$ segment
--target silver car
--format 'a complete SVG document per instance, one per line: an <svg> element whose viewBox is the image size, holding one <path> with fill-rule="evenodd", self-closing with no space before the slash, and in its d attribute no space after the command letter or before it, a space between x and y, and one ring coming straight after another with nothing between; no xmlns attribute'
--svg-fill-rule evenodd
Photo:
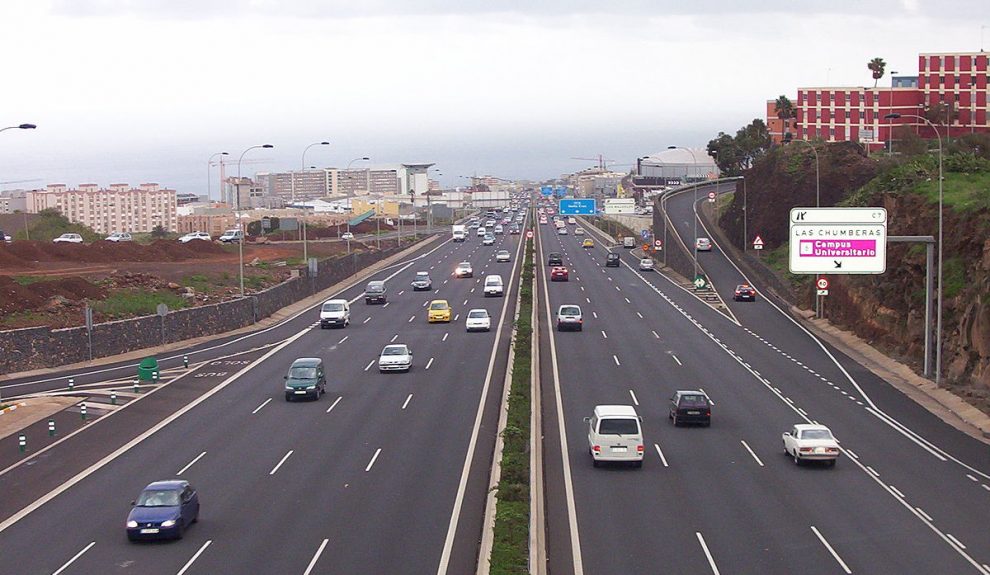
<svg viewBox="0 0 990 575"><path fill-rule="evenodd" d="M432 281L428 272L424 271L418 271L411 285L415 291L426 290L432 289Z"/></svg>
<svg viewBox="0 0 990 575"><path fill-rule="evenodd" d="M410 370L413 356L411 349L405 344L391 344L384 347L380 355L378 362L378 367L380 372L393 371L404 371L408 372Z"/></svg>
<svg viewBox="0 0 990 575"><path fill-rule="evenodd" d="M499 250L496 254L496 262L500 263L511 262L511 253L507 250Z"/></svg>

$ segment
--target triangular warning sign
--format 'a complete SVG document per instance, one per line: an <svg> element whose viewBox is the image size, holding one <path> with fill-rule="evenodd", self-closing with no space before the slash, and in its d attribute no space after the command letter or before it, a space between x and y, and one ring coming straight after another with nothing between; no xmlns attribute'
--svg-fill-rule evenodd
<svg viewBox="0 0 990 575"><path fill-rule="evenodd" d="M754 239L753 244L756 245L763 245L764 243L761 237L759 235Z"/></svg>

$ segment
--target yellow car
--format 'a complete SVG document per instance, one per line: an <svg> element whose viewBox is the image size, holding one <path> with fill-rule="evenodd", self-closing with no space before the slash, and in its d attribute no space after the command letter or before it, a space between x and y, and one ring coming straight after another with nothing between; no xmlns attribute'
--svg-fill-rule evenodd
<svg viewBox="0 0 990 575"><path fill-rule="evenodd" d="M592 239L588 238L583 240L582 245L583 248L593 248L594 246L594 242Z"/></svg>
<svg viewBox="0 0 990 575"><path fill-rule="evenodd" d="M451 322L451 309L447 301L448 300L431 300L428 311L428 323L441 322Z"/></svg>

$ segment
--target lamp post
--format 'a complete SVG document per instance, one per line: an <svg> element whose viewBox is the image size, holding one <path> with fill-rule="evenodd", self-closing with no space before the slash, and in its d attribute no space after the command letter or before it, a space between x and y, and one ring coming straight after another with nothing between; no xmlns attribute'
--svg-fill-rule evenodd
<svg viewBox="0 0 990 575"><path fill-rule="evenodd" d="M697 226L698 216L696 211L698 202L697 193L698 186L696 183L693 190L694 196L693 210L695 211L694 218L694 235L695 241L697 244ZM668 146L668 149L679 149L688 151L692 158L695 168L697 165L697 160L693 151L689 148L678 146ZM696 244L693 251L694 269L695 278L698 274L697 249L697 245ZM665 219L665 227L666 225L666 217ZM666 235L666 227L665 229L665 237Z"/></svg>
<svg viewBox="0 0 990 575"><path fill-rule="evenodd" d="M346 169L349 170L351 166L354 162L361 161L368 161L371 159L368 157L360 157L362 158L357 158L350 160L348 164Z"/></svg>
<svg viewBox="0 0 990 575"><path fill-rule="evenodd" d="M270 149L275 146L269 144L250 146L243 151L238 160L238 174L236 192L237 197L236 206L236 213L238 224L238 229L242 230L242 235L238 242L239 250L239 284L241 297L244 297L244 278L243 255L243 246L246 236L246 228L241 224L240 204L242 179L241 178L241 162L245 154L251 150L261 148Z"/></svg>
<svg viewBox="0 0 990 575"><path fill-rule="evenodd" d="M820 207L820 176L819 178L820 168L819 157L815 146L806 140L792 140L792 142L797 142L805 144L814 152L816 172L816 207ZM817 283L821 276L816 274L815 299L816 306L816 318L821 318L821 296L817 295Z"/></svg>
<svg viewBox="0 0 990 575"><path fill-rule="evenodd" d="M308 248L306 228L306 208L304 207L302 211L302 234L304 253L304 262L308 263ZM321 145L330 146L330 141L322 141L310 144L302 151L301 170L305 172L306 166L305 157L308 150L314 146ZM295 178L295 172L292 172L290 179L291 181L291 195L293 203L295 202L294 182Z"/></svg>
<svg viewBox="0 0 990 575"><path fill-rule="evenodd" d="M943 150L941 136L939 131L935 124L923 116L910 114L891 113L884 116L885 119L897 119L903 117L915 118L923 121L935 132L937 140L939 157L938 166L939 173L938 178L939 213L938 222L938 256L936 302L936 342L935 383L938 387L940 383L941 367L942 335L943 262Z"/></svg>
<svg viewBox="0 0 990 575"><path fill-rule="evenodd" d="M20 129L24 130L29 129L35 129L38 127L34 124L26 123L22 124L0 128L0 132L12 129Z"/></svg>
<svg viewBox="0 0 990 575"><path fill-rule="evenodd" d="M208 201L212 200L211 196L210 173L210 167L211 169L213 159L218 156L222 156L229 155L228 152L222 151L223 152L218 152L211 155L208 161L208 170L207 174L208 190L208 196L207 194Z"/></svg>

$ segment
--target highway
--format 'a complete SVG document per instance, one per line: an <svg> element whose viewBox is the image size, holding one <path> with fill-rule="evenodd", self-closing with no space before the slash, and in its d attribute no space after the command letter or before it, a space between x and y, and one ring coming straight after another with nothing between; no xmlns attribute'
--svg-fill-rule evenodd
<svg viewBox="0 0 990 575"><path fill-rule="evenodd" d="M351 324L347 329L319 330L316 308L285 321L242 347L245 353L194 369L134 406L97 421L27 464L9 468L0 477L6 500L0 534L3 563L21 573L468 573L476 564L501 385L505 372L521 254L520 236L503 235L491 246L482 246L479 237L464 243L436 242L409 260L368 279L388 279L388 304L367 306L360 298L364 283L352 286L339 295L353 301ZM188 480L200 491L201 517L181 541L159 544L129 544L123 531L130 501L151 481L178 477ZM328 394L314 402L284 402L282 378L293 358L319 356L327 363ZM382 347L391 342L409 344L415 353L411 372L379 374L375 364ZM474 307L488 308L494 329L487 333L465 333L465 312ZM449 300L454 315L452 323L427 324L426 304L437 297ZM481 282L490 273L502 274L509 288L503 298L483 298ZM409 285L416 271L430 271L435 291L414 293ZM474 263L474 278L454 279L450 274L463 259ZM82 383L134 369L121 367L97 374L78 374ZM513 252L512 263L494 263L494 253L503 247ZM166 390L183 398L169 403L153 398ZM143 416L148 430L130 439ZM216 348L209 353L226 355L232 350Z"/></svg>
<svg viewBox="0 0 990 575"><path fill-rule="evenodd" d="M990 510L990 458L985 445L949 426L834 349L815 338L761 293L755 302L732 302L734 285L747 281L718 247L698 258L731 312L722 314L658 273L637 271L635 258L621 248L623 267L604 268L605 250L599 235L594 249L581 249L581 236L557 236L549 225L540 225L539 234L541 337L549 573L990 573L990 545L982 521ZM642 418L647 453L643 467L592 467L584 419L599 404L632 404ZM844 449L836 467L796 465L784 453L780 434L793 424L815 421L829 426ZM714 402L711 428L672 426L666 418L670 395L677 389L703 389ZM693 246L693 194L681 194L667 201L675 232ZM552 318L558 305L578 303L584 311L583 332L554 332ZM547 282L546 254L560 250L570 271L570 282Z"/></svg>

